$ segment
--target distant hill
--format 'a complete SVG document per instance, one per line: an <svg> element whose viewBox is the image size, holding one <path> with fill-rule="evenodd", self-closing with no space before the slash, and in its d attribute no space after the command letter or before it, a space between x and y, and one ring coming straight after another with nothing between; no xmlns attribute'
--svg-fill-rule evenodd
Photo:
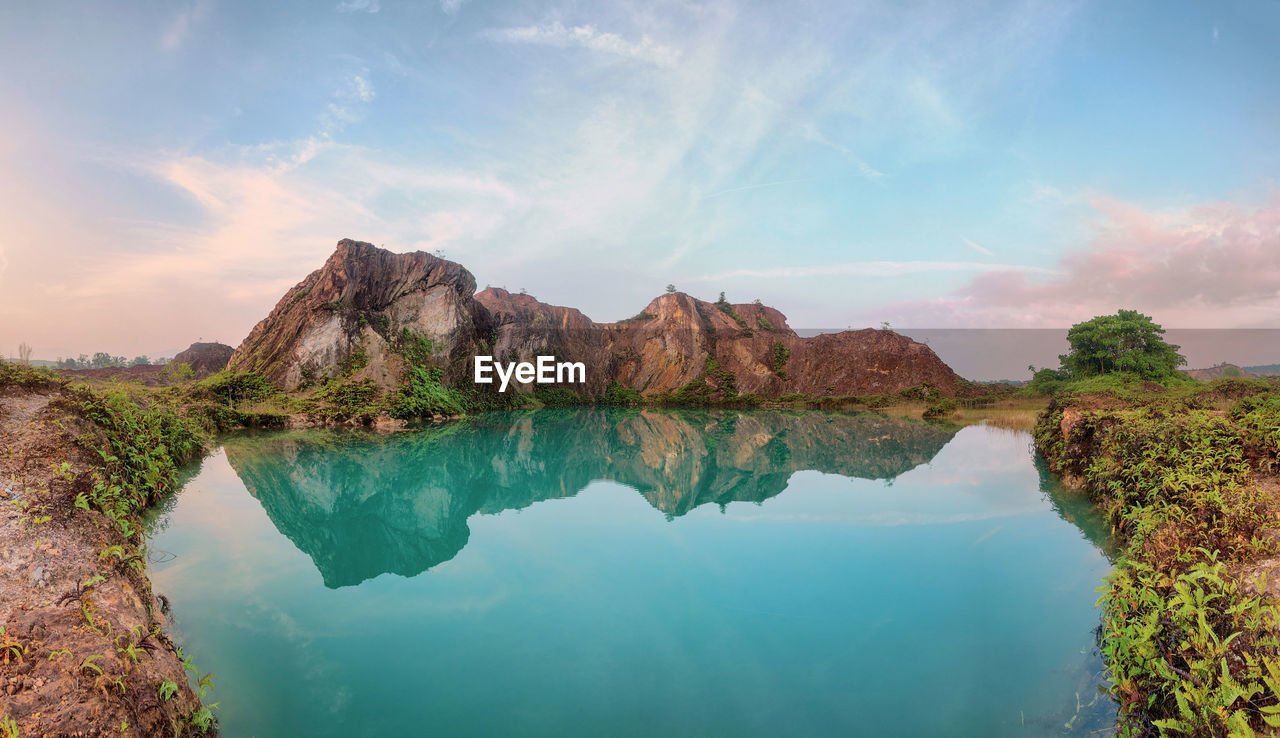
<svg viewBox="0 0 1280 738"><path fill-rule="evenodd" d="M1280 376L1280 364L1263 365L1243 367L1244 370L1259 376Z"/></svg>
<svg viewBox="0 0 1280 738"><path fill-rule="evenodd" d="M1207 368L1182 370L1185 374L1199 381L1209 381L1225 377L1252 378L1261 376L1249 369L1232 364L1225 363L1216 366Z"/></svg>

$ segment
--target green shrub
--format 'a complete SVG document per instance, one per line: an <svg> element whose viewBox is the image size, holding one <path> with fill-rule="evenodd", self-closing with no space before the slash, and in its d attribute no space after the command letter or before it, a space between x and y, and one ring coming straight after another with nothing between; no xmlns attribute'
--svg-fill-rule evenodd
<svg viewBox="0 0 1280 738"><path fill-rule="evenodd" d="M1162 735L1214 735L1253 736L1255 729L1280 727L1280 641L1275 635L1276 609L1256 596L1246 596L1215 552L1205 552L1205 560L1171 576L1148 563L1138 562L1117 569L1109 578L1102 599L1104 614L1100 640L1121 705L1121 733L1128 735L1154 734L1152 727Z"/></svg>
<svg viewBox="0 0 1280 738"><path fill-rule="evenodd" d="M462 414L467 410L467 399L460 393L440 384L441 370L437 368L429 369L414 365L409 371L406 383L402 385L393 402L390 413L394 417L405 419Z"/></svg>
<svg viewBox="0 0 1280 738"><path fill-rule="evenodd" d="M368 356L366 351L362 347L356 346L338 366L338 377L349 377L364 368L368 365Z"/></svg>
<svg viewBox="0 0 1280 738"><path fill-rule="evenodd" d="M644 403L644 398L638 390L621 385L617 380L612 380L599 399L599 404L615 406L640 405Z"/></svg>
<svg viewBox="0 0 1280 738"><path fill-rule="evenodd" d="M701 406L732 403L739 397L736 388L736 377L729 371L721 368L714 356L708 355L702 372L693 380L673 392L663 393L654 397L657 403L686 406Z"/></svg>
<svg viewBox="0 0 1280 738"><path fill-rule="evenodd" d="M433 342L430 338L417 333L408 327L404 327L394 348L405 360L410 366L421 367L426 367L430 365L434 350Z"/></svg>
<svg viewBox="0 0 1280 738"><path fill-rule="evenodd" d="M929 419L933 419L945 417L954 414L957 408L957 404L954 400L947 398L939 398L930 401L923 412L923 417Z"/></svg>
<svg viewBox="0 0 1280 738"><path fill-rule="evenodd" d="M252 372L241 372L224 370L197 382L187 390L187 398L194 400L212 400L228 406L233 406L241 402L252 402L277 397L283 397L284 393L260 375Z"/></svg>
<svg viewBox="0 0 1280 738"><path fill-rule="evenodd" d="M789 348L781 341L776 341L772 344L771 355L771 368L774 374L780 378L786 379L787 377L784 367L790 356L791 352Z"/></svg>
<svg viewBox="0 0 1280 738"><path fill-rule="evenodd" d="M1070 376L1065 370L1057 369L1043 368L1034 371L1032 379L1024 389L1024 394L1036 397L1047 397L1061 390L1068 384Z"/></svg>
<svg viewBox="0 0 1280 738"><path fill-rule="evenodd" d="M549 385L535 384L532 394L535 399L547 407L567 407L585 404L583 398L575 391L567 387Z"/></svg>
<svg viewBox="0 0 1280 738"><path fill-rule="evenodd" d="M655 318L656 316L645 311L641 311L632 317L617 321L618 325L624 325L636 322L641 322L650 320Z"/></svg>
<svg viewBox="0 0 1280 738"><path fill-rule="evenodd" d="M725 293L721 292L718 299L714 304L716 308L729 317L749 336L751 333L746 321L739 316L731 303L729 303L725 297Z"/></svg>
<svg viewBox="0 0 1280 738"><path fill-rule="evenodd" d="M63 385L67 382L50 369L39 367L34 367L23 364L10 362L0 359L0 388L12 386L22 387L28 389L53 389Z"/></svg>
<svg viewBox="0 0 1280 738"><path fill-rule="evenodd" d="M1198 389L1177 402L1160 393L1133 394L1130 410L1075 408L1079 415L1065 438L1060 428L1070 400L1054 400L1036 425L1036 443L1056 470L1080 474L1127 543L1098 603L1104 612L1100 641L1120 708L1121 734L1254 735L1254 731L1280 727L1280 613L1273 602L1245 594L1233 573L1239 563L1274 554L1274 546L1260 534L1273 523L1269 498L1254 481L1254 468L1274 468L1280 397L1255 395L1236 402L1229 414L1193 407L1204 390Z"/></svg>
<svg viewBox="0 0 1280 738"><path fill-rule="evenodd" d="M359 380L338 380L330 382L314 396L313 415L325 420L344 421L371 422L386 410L385 396L381 388L369 378Z"/></svg>
<svg viewBox="0 0 1280 738"><path fill-rule="evenodd" d="M127 534L131 533L128 521L135 512L171 491L177 465L202 450L208 438L192 420L179 414L171 407L155 402L140 405L119 389L101 393L78 387L68 395L66 402L77 412L97 426L96 430L77 437L78 444L96 457L91 490L76 503L98 508L120 524Z"/></svg>

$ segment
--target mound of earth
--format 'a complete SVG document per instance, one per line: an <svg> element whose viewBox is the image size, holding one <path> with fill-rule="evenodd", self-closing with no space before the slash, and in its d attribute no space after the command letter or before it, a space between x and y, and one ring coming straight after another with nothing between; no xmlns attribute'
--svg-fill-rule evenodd
<svg viewBox="0 0 1280 738"><path fill-rule="evenodd" d="M190 345L187 349L176 354L172 361L176 363L184 363L190 366L196 377L204 377L226 369L234 349L227 345L214 342L197 342Z"/></svg>
<svg viewBox="0 0 1280 738"><path fill-rule="evenodd" d="M431 363L443 370L445 384L471 383L472 356L491 355L499 361L532 360L539 355L553 355L559 361L583 362L587 369L586 394L598 394L614 381L649 396L666 393L717 397L752 393L768 399L786 394L839 395L893 392L927 383L948 397L957 394L957 375L927 346L892 331L867 329L802 338L791 329L781 311L761 304L710 303L676 291L656 298L630 320L599 324L574 308L545 304L530 296L492 288L475 295L475 278L461 265L421 252L398 254L361 242L343 239L327 262L288 292L233 353L229 364L232 369L258 372L286 390L338 374L370 379L389 389L403 380L406 342L427 347Z"/></svg>

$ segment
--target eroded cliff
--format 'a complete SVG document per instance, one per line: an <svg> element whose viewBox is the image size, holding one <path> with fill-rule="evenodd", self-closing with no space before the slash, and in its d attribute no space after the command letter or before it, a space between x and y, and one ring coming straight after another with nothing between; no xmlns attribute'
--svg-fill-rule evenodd
<svg viewBox="0 0 1280 738"><path fill-rule="evenodd" d="M707 302L677 291L657 297L632 319L599 324L574 308L545 304L530 296L493 288L475 294L475 278L461 265L421 252L396 254L363 242L342 240L329 260L286 294L267 318L257 325L231 358L230 369L259 372L286 390L339 375L366 378L391 389L404 379L406 341L427 349L429 363L442 370L444 384L470 383L470 358L478 354L492 355L500 361L531 360L540 354L585 364L587 384L570 387L583 396L598 395L614 382L650 397L664 396L693 401L712 401L750 394L766 398L792 393L839 395L893 392L926 383L947 397L955 394L957 375L926 346L892 331L867 329L804 338L797 335L780 311L758 303Z"/></svg>
<svg viewBox="0 0 1280 738"><path fill-rule="evenodd" d="M284 295L268 317L259 323L235 351L228 364L230 369L258 372L288 391L308 382L347 373L390 387L398 384L405 365L401 355L406 341L428 348L432 359L455 381L466 371L467 358L480 351L492 329L488 312L474 300L475 278L461 265L421 252L397 254L363 242L343 239L327 262Z"/></svg>

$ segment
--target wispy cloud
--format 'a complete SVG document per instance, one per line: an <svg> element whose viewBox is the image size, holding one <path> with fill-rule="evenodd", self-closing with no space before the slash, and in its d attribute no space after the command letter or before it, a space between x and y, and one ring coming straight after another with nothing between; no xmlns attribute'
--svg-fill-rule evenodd
<svg viewBox="0 0 1280 738"><path fill-rule="evenodd" d="M270 136L293 130L292 138L218 144L218 134L192 142L140 141L119 149L94 143L94 154L133 175L136 192L112 202L113 219L57 225L56 239L71 266L56 267L11 250L6 284L23 283L23 293L0 295L9 313L34 303L41 291L64 295L56 311L21 323L31 335L57 330L68 348L115 335L120 353L183 345L196 333L236 343L288 287L321 262L341 236L360 238L398 250L442 249L474 270L481 283L520 279L521 285L609 320L630 314L667 281L726 268L712 252L734 238L744 215L731 193L772 186L783 200L787 184L814 180L813 159L836 162L821 178L891 183L862 153L892 138L895 160L916 160L953 128L962 128L994 87L1053 36L1059 4L1031 5L1048 11L985 14L979 27L965 9L931 3L902 12L860 7L803 37L783 30L793 10L719 2L703 5L674 2L654 12L621 12L612 6L577 6L535 16L520 5L503 10L508 26L460 39L444 54L396 46L394 64L345 58L305 80L304 106L270 118ZM875 275L982 272L1002 266L958 261L853 261L825 267L817 257L780 270L742 270L734 274L794 277L816 274ZM473 68L511 75L512 84L493 93L467 76ZM360 123L380 114L383 98L409 121L381 120L353 145ZM444 87L476 119L437 102L441 87L421 85L426 78ZM375 12L376 0L350 0L337 7L344 12ZM53 218L27 217L25 234L45 235ZM194 14L176 25L174 47L189 41ZM794 280L778 303L807 296L803 284ZM528 58L531 46L578 51ZM906 89L901 69L929 81ZM120 327L146 322L147 337ZM14 174L9 192L31 189ZM384 90L379 72L396 71Z"/></svg>
<svg viewBox="0 0 1280 738"><path fill-rule="evenodd" d="M379 0L344 0L335 7L335 11L344 13L357 12L363 12L372 14L380 12L380 4Z"/></svg>
<svg viewBox="0 0 1280 738"><path fill-rule="evenodd" d="M1267 204L1252 210L1224 202L1165 212L1151 212L1108 196L1093 197L1092 208L1099 218L1090 241L1063 257L1054 272L1037 279L1034 272L996 267L974 277L968 284L946 296L897 303L879 310L900 325L948 327L953 326L1060 327L1121 308L1136 308L1173 327L1275 327L1280 322L1280 197L1274 194Z"/></svg>
<svg viewBox="0 0 1280 738"><path fill-rule="evenodd" d="M791 184L810 182L815 181L811 178L801 178L775 181L735 187L720 190L700 196L699 200L708 200L734 193L759 189L775 187Z"/></svg>
<svg viewBox="0 0 1280 738"><path fill-rule="evenodd" d="M993 252L985 247L969 239L966 238L962 239L963 243L971 249L986 256L994 256Z"/></svg>
<svg viewBox="0 0 1280 738"><path fill-rule="evenodd" d="M374 100L376 93L374 87L367 77L367 71L348 75L335 90L330 101L320 119L322 134L328 136L338 133L348 125L362 119L364 106Z"/></svg>
<svg viewBox="0 0 1280 738"><path fill-rule="evenodd" d="M859 276L892 277L933 272L988 272L1052 274L1053 270L1032 266L949 261L912 260L908 261L867 261L815 266L794 266L769 269L741 269L695 278L696 281L718 281L742 277L779 279L836 276Z"/></svg>
<svg viewBox="0 0 1280 738"><path fill-rule="evenodd" d="M455 15L459 12L461 8L468 0L440 0L440 7L443 12L448 15Z"/></svg>
<svg viewBox="0 0 1280 738"><path fill-rule="evenodd" d="M162 31L160 43L162 49L166 51L174 51L181 47L188 36L193 27L206 18L212 7L212 0L195 0L186 4Z"/></svg>
<svg viewBox="0 0 1280 738"><path fill-rule="evenodd" d="M675 49L656 42L647 36L641 37L639 41L630 41L615 33L601 31L591 24L568 27L557 21L547 25L537 25L492 29L486 31L484 35L495 40L511 43L533 44L560 47L578 47L605 54L647 62L661 66L673 66L679 61L680 53Z"/></svg>

